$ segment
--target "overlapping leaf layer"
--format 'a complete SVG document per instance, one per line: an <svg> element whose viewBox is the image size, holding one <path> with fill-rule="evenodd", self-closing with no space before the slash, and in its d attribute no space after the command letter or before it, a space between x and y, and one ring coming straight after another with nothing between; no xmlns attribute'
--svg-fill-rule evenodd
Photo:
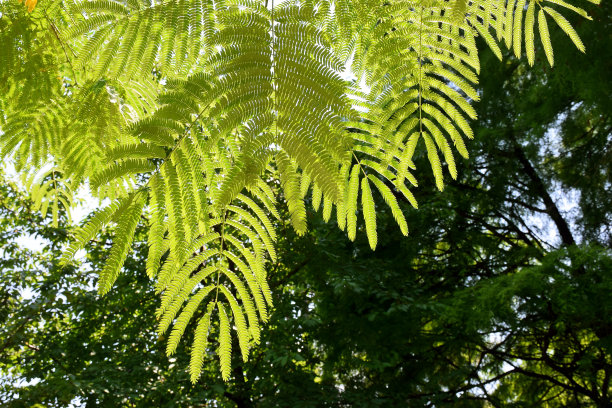
<svg viewBox="0 0 612 408"><path fill-rule="evenodd" d="M216 347L224 379L231 377L232 338L236 338L243 360L260 340L261 323L267 320L273 298L267 281L267 264L276 259L276 225L283 221L277 206L284 201L290 223L298 234L307 230L306 203L329 220L335 212L337 224L354 240L360 225L360 214L372 250L377 246L375 195L380 195L405 235L409 227L399 203L402 199L417 207L411 188L418 186L413 156L426 154L438 189L444 189L444 172L456 179L458 171L454 152L467 159L466 140L474 136L469 123L477 117L471 103L480 98L475 88L480 68L476 37L480 37L501 59L503 44L520 58L524 50L531 65L536 59L536 12L539 37L546 60L554 65L549 23L554 21L582 52L586 48L565 16L568 10L588 18L585 10L562 0L289 1L278 4L253 0L45 0L23 4L3 2L0 14L0 153L22 171L43 214L69 210L80 187L106 203L86 220L65 252L65 264L106 225L116 226L115 239L99 281L99 292L109 292L128 254L139 222L149 223L147 270L161 298L157 316L160 336L168 333L167 354L174 353L189 326L194 330L190 368L192 380L196 382L209 351Z"/></svg>

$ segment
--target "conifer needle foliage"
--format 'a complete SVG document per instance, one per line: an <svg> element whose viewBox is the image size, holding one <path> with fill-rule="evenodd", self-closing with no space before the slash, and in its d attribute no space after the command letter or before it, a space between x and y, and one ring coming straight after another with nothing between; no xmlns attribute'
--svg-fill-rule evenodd
<svg viewBox="0 0 612 408"><path fill-rule="evenodd" d="M586 47L569 21L571 13L590 18L574 0L390 0L285 1L281 4L253 0L50 0L26 0L26 9L18 2L3 2L0 11L0 155L12 159L29 183L36 204L55 219L74 205L75 192L83 187L104 203L76 232L62 259L65 264L106 225L115 226L115 237L104 268L100 272L99 293L111 290L132 245L137 225L144 219L149 225L146 269L161 299L157 313L159 334L167 337L167 355L174 353L188 328L192 333L190 373L195 383L210 353L217 353L223 379L231 377L231 353L236 349L245 361L259 341L272 304L266 265L276 260L276 226L282 220L278 206L285 203L289 221L299 235L307 230L306 203L336 223L353 240L362 227L373 250L377 244L375 196L380 196L405 236L409 226L400 206L402 199L417 207L412 189L418 185L414 155L426 154L438 189L443 190L445 174L458 177L457 155L468 159L466 140L474 137L470 122L477 118L472 103L480 98L476 88L480 68L477 37L481 37L501 60L503 46L534 64L537 50L552 67L555 58L550 33L557 25L583 53Z"/></svg>

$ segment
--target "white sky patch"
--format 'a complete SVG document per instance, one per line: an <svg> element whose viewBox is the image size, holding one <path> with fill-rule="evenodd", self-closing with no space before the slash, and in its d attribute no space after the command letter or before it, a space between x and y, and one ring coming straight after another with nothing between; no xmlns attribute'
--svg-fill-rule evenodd
<svg viewBox="0 0 612 408"><path fill-rule="evenodd" d="M72 218L73 223L79 224L93 211L104 207L110 203L110 199L104 199L101 203L99 199L92 196L89 191L88 186L82 186L78 191L75 196L79 199L79 203L73 208L71 212Z"/></svg>
<svg viewBox="0 0 612 408"><path fill-rule="evenodd" d="M579 232L579 229L575 222L580 215L580 208L579 204L581 193L576 189L563 187L560 182L554 181L551 187L547 190L562 216L566 221L577 243L582 243L582 237ZM558 247L561 243L560 234L553 221L548 215L534 213L526 219L530 225L538 232L540 238L548 244L554 247ZM549 156L558 157L563 154L563 147L557 124L553 124L545 134L540 146L539 154L544 157ZM533 163L534 168L540 173L543 170L540 163ZM564 118L559 118L559 122ZM539 205L543 208L543 204Z"/></svg>
<svg viewBox="0 0 612 408"><path fill-rule="evenodd" d="M78 225L93 211L108 204L110 200L106 199L100 204L99 200L91 195L86 186L83 186L75 193L74 198L76 204L71 210L72 224ZM44 239L38 236L29 234L25 234L15 239L15 242L22 247L35 252L40 252L47 243ZM1 166L8 180L14 183L20 191L27 193L28 189L24 183L21 175L16 170L14 164L8 160L3 162ZM86 254L83 250L76 253L75 259L80 259ZM41 170L49 170L51 166L44 166Z"/></svg>
<svg viewBox="0 0 612 408"><path fill-rule="evenodd" d="M20 236L14 240L19 246L35 252L40 252L46 243L44 239L34 235L26 234L21 236ZM22 191L26 191L26 187L22 181L22 177L18 174L13 163L8 160L4 160L1 166L4 173L7 179L12 182Z"/></svg>

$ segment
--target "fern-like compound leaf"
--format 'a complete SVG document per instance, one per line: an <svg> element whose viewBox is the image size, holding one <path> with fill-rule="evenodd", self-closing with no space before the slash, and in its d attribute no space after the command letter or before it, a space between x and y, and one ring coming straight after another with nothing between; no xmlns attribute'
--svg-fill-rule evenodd
<svg viewBox="0 0 612 408"><path fill-rule="evenodd" d="M95 198L111 200L109 205L95 212L76 232L61 261L64 265L106 225L116 225L112 248L100 275L99 290L104 294L111 288L131 247L137 223L146 218L148 225L146 270L161 300L156 314L160 336L171 329L166 352L175 353L188 327L196 329L189 363L192 382L198 379L216 336L223 379L230 378L232 326L244 360L261 339L261 324L269 319L272 297L267 274L268 262L275 260L278 222L284 222L276 205L285 202L292 227L300 234L307 230L307 200L328 221L335 214L338 227L355 240L362 214L370 247L377 246L376 213L372 184L381 195L403 234L409 233L401 202L418 205L412 190L418 186L420 156L427 157L437 188L444 188L443 172L459 177L455 151L466 160L470 155L466 140L475 137L470 123L477 115L472 105L480 96L476 88L480 67L476 38L481 36L497 57L502 59L501 43L520 57L524 48L529 65L535 64L535 12L544 53L552 66L554 57L546 14L584 51L585 46L562 12L570 11L590 20L586 11L569 0L408 0L385 2L374 0L289 1L269 9L260 0L100 0L45 3L45 19L38 18L39 7L30 15L9 2L0 22L0 158L12 161L31 187L35 206L56 225L73 204L73 193L85 186Z"/></svg>
<svg viewBox="0 0 612 408"><path fill-rule="evenodd" d="M64 251L60 260L60 265L65 265L71 261L75 254L99 233L102 228L110 222L117 215L121 215L134 198L126 196L116 200L107 206L93 213L76 232L73 239L69 245Z"/></svg>
<svg viewBox="0 0 612 408"><path fill-rule="evenodd" d="M172 355L175 351L182 336L187 327L188 324L205 297L216 288L214 285L208 285L197 292L194 296L190 298L185 307L177 319L169 337L166 350L167 355Z"/></svg>
<svg viewBox="0 0 612 408"><path fill-rule="evenodd" d="M551 68L554 64L554 55L547 23L544 11L541 8L538 13L538 24L539 28L540 36L545 53Z"/></svg>
<svg viewBox="0 0 612 408"><path fill-rule="evenodd" d="M376 213L374 201L369 183L368 178L364 176L361 181L363 216L365 221L366 231L369 243L372 250L375 250L377 243L376 218Z"/></svg>
<svg viewBox="0 0 612 408"><path fill-rule="evenodd" d="M211 316L214 307L214 303L210 302L207 307L207 310L204 316L198 321L194 337L191 353L190 364L189 369L191 382L193 383L197 382L198 378L200 377L208 343L208 339L211 320Z"/></svg>
<svg viewBox="0 0 612 408"><path fill-rule="evenodd" d="M219 318L219 329L220 333L219 338L219 345L217 351L219 357L222 377L226 382L229 378L231 373L231 363L232 341L229 320L224 304L218 304Z"/></svg>
<svg viewBox="0 0 612 408"><path fill-rule="evenodd" d="M512 34L513 36L513 47L514 53L517 58L521 58L522 52L522 44L523 22L523 18L526 0L519 0L516 7L515 16L513 24L514 25Z"/></svg>
<svg viewBox="0 0 612 408"><path fill-rule="evenodd" d="M232 313L240 348L242 355L243 361L247 362L249 354L251 335L247 326L245 314L242 308L232 293L224 286L220 286L220 291L226 298L230 306Z"/></svg>
<svg viewBox="0 0 612 408"><path fill-rule="evenodd" d="M531 0L527 9L525 23L525 46L527 57L528 63L533 66L535 59L534 29L535 17L535 8L536 2L535 0Z"/></svg>
<svg viewBox="0 0 612 408"><path fill-rule="evenodd" d="M114 283L125 260L132 244L136 228L145 203L146 196L142 191L138 191L134 195L129 206L125 210L121 217L119 218L115 238L108 258L100 274L98 285L98 292L103 295L109 291Z"/></svg>
<svg viewBox="0 0 612 408"><path fill-rule="evenodd" d="M577 33L568 20L555 10L549 7L545 6L543 10L552 17L559 26L570 38L575 45L581 52L585 53L585 47L582 41Z"/></svg>
<svg viewBox="0 0 612 408"><path fill-rule="evenodd" d="M370 174L368 177L376 187L382 196L384 200L391 210L392 214L400 229L403 235L408 235L408 226L404 215L399 205L395 196L389 187L382 181L377 177Z"/></svg>
<svg viewBox="0 0 612 408"><path fill-rule="evenodd" d="M347 231L349 239L354 240L356 236L357 222L357 205L359 193L360 166L357 164L352 167L350 176L346 206L346 219Z"/></svg>

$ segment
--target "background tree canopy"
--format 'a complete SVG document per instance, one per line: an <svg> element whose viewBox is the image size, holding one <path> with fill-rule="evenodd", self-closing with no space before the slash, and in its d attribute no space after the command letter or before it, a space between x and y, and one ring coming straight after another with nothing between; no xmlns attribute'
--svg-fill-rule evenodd
<svg viewBox="0 0 612 408"><path fill-rule="evenodd" d="M1 403L8 406L225 406L229 407L324 406L607 407L611 405L612 285L610 66L610 10L608 4L587 8L594 22L566 15L590 51L584 56L575 47L555 46L554 70L546 41L535 42L528 28L538 10L539 34L544 38L540 17L560 23L547 2L451 4L436 16L437 3L376 4L353 2L286 4L271 10L255 2L238 8L232 3L76 3L2 3L0 64L2 151L30 176L31 199L10 182L2 183L0 353ZM113 200L80 229L71 225L68 210L84 182L96 196ZM208 327L202 325L211 310L188 299L207 296L212 276L221 277L223 299ZM479 47L480 84L467 87L469 58L457 56ZM473 132L469 159L455 166L446 138L461 152L461 137ZM33 252L19 245L18 236L40 236L45 248ZM156 316L167 324L183 319L182 331L155 330ZM462 24L478 33L472 48L462 31L441 38ZM568 42L567 31L549 26L552 44ZM358 79L345 81L338 74L349 59ZM86 256L69 264L66 253L76 253L75 236ZM230 343L250 352L248 360L226 351ZM438 165L456 178L442 188ZM375 209L375 217L360 225L356 215ZM209 18L185 19L210 6ZM180 316L194 303L195 322ZM403 26L397 21L402 12L414 16ZM514 58L524 44L528 60ZM422 181L417 189L406 187L416 176ZM326 223L335 211L339 227ZM447 162L436 164L437 148ZM177 352L168 359L168 341ZM288 204L276 207L278 195Z"/></svg>

